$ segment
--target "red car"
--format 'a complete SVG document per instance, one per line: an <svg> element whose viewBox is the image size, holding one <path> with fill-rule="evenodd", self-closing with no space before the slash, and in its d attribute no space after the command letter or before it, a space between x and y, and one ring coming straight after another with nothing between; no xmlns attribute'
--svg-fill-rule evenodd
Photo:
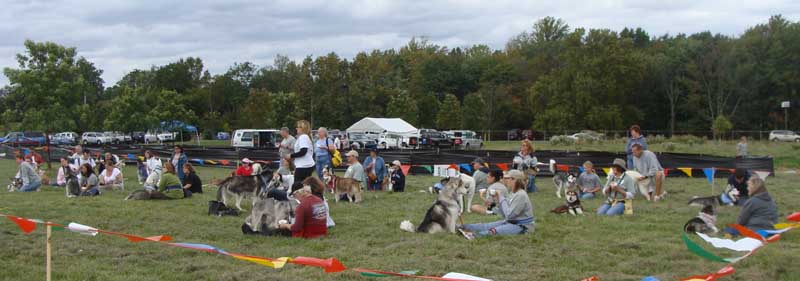
<svg viewBox="0 0 800 281"><path fill-rule="evenodd" d="M4 140L1 144L12 146L38 146L40 145L39 141L29 138L17 136L16 136Z"/></svg>

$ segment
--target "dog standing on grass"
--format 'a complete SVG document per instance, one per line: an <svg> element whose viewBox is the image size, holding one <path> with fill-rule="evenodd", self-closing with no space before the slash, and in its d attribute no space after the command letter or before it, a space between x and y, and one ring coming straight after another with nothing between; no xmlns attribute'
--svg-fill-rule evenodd
<svg viewBox="0 0 800 281"><path fill-rule="evenodd" d="M461 207L458 199L467 193L467 191L459 177L451 177L445 185L444 189L439 192L437 200L434 203L428 210L423 220L415 230L413 223L407 220L401 222L400 229L409 232L432 233L448 232L449 233L456 233L457 218L459 219Z"/></svg>
<svg viewBox="0 0 800 281"><path fill-rule="evenodd" d="M235 198L237 210L242 211L241 202L245 197L253 198L258 195L262 188L262 186L268 186L268 183L264 183L264 179L271 179L273 174L271 170L267 169L260 174L252 176L232 176L225 179L220 182L217 197L217 201L221 201L224 205L229 206L228 202L228 198ZM262 176L266 174L266 177Z"/></svg>

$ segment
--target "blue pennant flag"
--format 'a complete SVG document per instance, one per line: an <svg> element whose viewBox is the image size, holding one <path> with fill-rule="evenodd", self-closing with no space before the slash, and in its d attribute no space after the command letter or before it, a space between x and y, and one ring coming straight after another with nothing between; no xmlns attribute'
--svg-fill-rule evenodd
<svg viewBox="0 0 800 281"><path fill-rule="evenodd" d="M473 172L472 171L472 167L469 166L471 165L464 163L460 164L459 163L459 167L464 170L468 172L469 173Z"/></svg>
<svg viewBox="0 0 800 281"><path fill-rule="evenodd" d="M706 177L710 184L713 180L715 172L715 168L703 168L703 171L706 176Z"/></svg>

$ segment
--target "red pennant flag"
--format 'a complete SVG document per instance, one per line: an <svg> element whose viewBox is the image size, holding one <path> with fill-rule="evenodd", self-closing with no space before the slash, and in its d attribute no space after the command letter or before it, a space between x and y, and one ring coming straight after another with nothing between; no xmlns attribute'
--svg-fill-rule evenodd
<svg viewBox="0 0 800 281"><path fill-rule="evenodd" d="M345 270L347 268L336 259L337 258L322 259L307 257L297 257L290 260L291 263L310 266L322 267L326 273L336 272L340 272Z"/></svg>
<svg viewBox="0 0 800 281"><path fill-rule="evenodd" d="M569 171L569 166L567 165L561 164L557 164L556 166L558 171L570 172Z"/></svg>
<svg viewBox="0 0 800 281"><path fill-rule="evenodd" d="M764 237L752 230L741 225L737 224L730 224L729 226L734 228L743 236L755 239L762 241L765 241Z"/></svg>
<svg viewBox="0 0 800 281"><path fill-rule="evenodd" d="M231 163L227 160L221 160L218 162L222 165L228 165Z"/></svg>
<svg viewBox="0 0 800 281"><path fill-rule="evenodd" d="M401 165L401 171L402 171L404 175L408 175L409 171L411 167L410 165Z"/></svg>
<svg viewBox="0 0 800 281"><path fill-rule="evenodd" d="M669 169L665 168L663 171L664 177L667 177Z"/></svg>
<svg viewBox="0 0 800 281"><path fill-rule="evenodd" d="M730 265L728 265L714 273L705 275L701 275L693 276L681 279L681 280L685 281L690 280L702 280L713 281L718 279L719 278L730 275L734 273L735 273L735 269Z"/></svg>
<svg viewBox="0 0 800 281"><path fill-rule="evenodd" d="M788 216L787 215L787 220L796 222L800 222L800 212L796 212L792 214Z"/></svg>
<svg viewBox="0 0 800 281"><path fill-rule="evenodd" d="M26 234L31 232L35 230L36 226L36 223L27 219L19 217L13 216L6 216L8 219L17 224L20 229Z"/></svg>
<svg viewBox="0 0 800 281"><path fill-rule="evenodd" d="M453 169L457 171L459 171L459 166L455 164L450 164L448 167L448 169Z"/></svg>
<svg viewBox="0 0 800 281"><path fill-rule="evenodd" d="M770 243L776 242L780 240L781 236L780 234L775 234L766 239L767 242Z"/></svg>
<svg viewBox="0 0 800 281"><path fill-rule="evenodd" d="M508 165L505 163L500 163L496 164L498 168L499 168L503 171L507 171L508 169Z"/></svg>

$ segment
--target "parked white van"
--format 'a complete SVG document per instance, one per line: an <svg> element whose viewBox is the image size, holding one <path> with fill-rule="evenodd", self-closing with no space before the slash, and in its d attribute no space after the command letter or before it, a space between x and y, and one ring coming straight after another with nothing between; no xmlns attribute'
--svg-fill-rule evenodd
<svg viewBox="0 0 800 281"><path fill-rule="evenodd" d="M280 142L279 138L280 138L279 130L271 129L241 129L235 131L231 139L231 144L233 147L244 148L276 148Z"/></svg>
<svg viewBox="0 0 800 281"><path fill-rule="evenodd" d="M393 149L400 148L402 143L403 138L400 134L394 133L390 133L386 132L379 135L377 143L379 149Z"/></svg>

